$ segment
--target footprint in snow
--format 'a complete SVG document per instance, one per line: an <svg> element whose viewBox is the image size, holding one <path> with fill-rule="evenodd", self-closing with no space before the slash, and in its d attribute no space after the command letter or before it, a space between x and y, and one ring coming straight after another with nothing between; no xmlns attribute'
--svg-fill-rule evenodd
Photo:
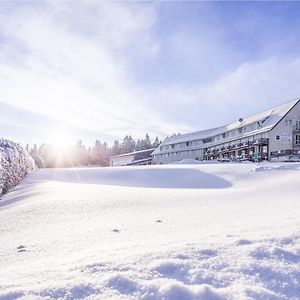
<svg viewBox="0 0 300 300"><path fill-rule="evenodd" d="M227 234L226 237L230 238L234 237L238 237L238 235L232 234Z"/></svg>
<svg viewBox="0 0 300 300"><path fill-rule="evenodd" d="M26 247L24 245L20 245L17 247L17 251L18 253L22 252L26 252Z"/></svg>
<svg viewBox="0 0 300 300"><path fill-rule="evenodd" d="M237 241L236 240L236 245L240 246L245 245L251 245L252 243L252 242L246 239L241 239Z"/></svg>

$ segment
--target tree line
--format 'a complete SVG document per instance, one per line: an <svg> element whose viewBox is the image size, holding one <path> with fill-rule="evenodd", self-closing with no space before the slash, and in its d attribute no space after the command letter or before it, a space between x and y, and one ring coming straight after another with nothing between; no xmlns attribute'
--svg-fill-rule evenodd
<svg viewBox="0 0 300 300"><path fill-rule="evenodd" d="M58 147L44 143L39 146L35 144L31 147L27 144L26 149L30 154L38 167L54 168L55 167L72 167L84 165L93 165L108 166L110 156L128 153L135 151L145 150L158 147L161 142L157 137L151 142L150 136L146 133L145 138L134 140L131 135L126 135L121 142L116 139L110 147L106 142L102 142L97 139L92 147L85 146L81 140L77 141L73 146L68 149L63 151Z"/></svg>

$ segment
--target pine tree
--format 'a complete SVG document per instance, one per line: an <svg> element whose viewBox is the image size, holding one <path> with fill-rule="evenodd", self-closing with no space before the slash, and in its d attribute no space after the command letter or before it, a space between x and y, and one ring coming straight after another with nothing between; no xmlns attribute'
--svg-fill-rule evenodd
<svg viewBox="0 0 300 300"><path fill-rule="evenodd" d="M141 150L146 150L152 148L152 146L150 138L148 134L146 134L145 137L145 139L142 139L141 142Z"/></svg>
<svg viewBox="0 0 300 300"><path fill-rule="evenodd" d="M157 148L161 143L161 141L159 141L158 137L156 137L152 145L152 148Z"/></svg>
<svg viewBox="0 0 300 300"><path fill-rule="evenodd" d="M85 165L88 164L88 160L87 159L88 155L87 154L87 150L85 146L82 141L83 140L78 140L75 146L74 152L74 156L72 160L68 162L70 165L71 166ZM66 162L65 163L66 165Z"/></svg>
<svg viewBox="0 0 300 300"><path fill-rule="evenodd" d="M32 149L31 147L30 154L31 155L39 154L38 153L37 145L35 143Z"/></svg>
<svg viewBox="0 0 300 300"><path fill-rule="evenodd" d="M142 150L142 143L140 139L138 139L136 143L135 151L139 151Z"/></svg>
<svg viewBox="0 0 300 300"><path fill-rule="evenodd" d="M115 140L113 145L111 149L111 155L119 155L121 152L121 148L120 144L118 140Z"/></svg>
<svg viewBox="0 0 300 300"><path fill-rule="evenodd" d="M107 166L109 161L109 149L107 144L105 141L103 144L98 140L96 140L95 144L92 150L92 164L94 164L102 166Z"/></svg>
<svg viewBox="0 0 300 300"><path fill-rule="evenodd" d="M121 147L121 154L129 153L134 151L135 147L135 142L131 136L130 134L129 136L125 136L125 138L123 140Z"/></svg>

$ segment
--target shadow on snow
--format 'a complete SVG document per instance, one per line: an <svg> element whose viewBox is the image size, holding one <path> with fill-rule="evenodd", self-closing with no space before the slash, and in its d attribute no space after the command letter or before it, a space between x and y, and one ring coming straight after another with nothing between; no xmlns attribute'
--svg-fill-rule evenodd
<svg viewBox="0 0 300 300"><path fill-rule="evenodd" d="M98 184L120 186L135 187L156 188L201 189L216 189L227 188L231 186L230 182L220 177L213 174L206 173L200 170L191 168L73 168L68 169L42 169L33 174L37 180L50 180L74 183Z"/></svg>

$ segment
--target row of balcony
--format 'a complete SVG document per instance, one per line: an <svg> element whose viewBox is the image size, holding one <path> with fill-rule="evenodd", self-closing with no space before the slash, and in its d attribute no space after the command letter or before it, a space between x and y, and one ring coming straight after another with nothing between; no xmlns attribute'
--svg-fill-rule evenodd
<svg viewBox="0 0 300 300"><path fill-rule="evenodd" d="M248 142L240 143L238 144L225 147L222 147L218 149L212 150L207 149L204 154L209 154L213 153L214 154L219 153L223 153L236 150L243 149L247 149L252 147L256 145L268 145L268 139L266 138L262 138L264 139L258 139L251 142L250 141Z"/></svg>
<svg viewBox="0 0 300 300"><path fill-rule="evenodd" d="M224 154L226 155L218 154L212 154L206 155L204 159L209 160L213 159L214 160L235 160L242 161L258 159L259 160L264 160L268 159L268 153L258 153L257 158L256 156L255 158L253 153L247 153L249 154L239 155L234 155Z"/></svg>

